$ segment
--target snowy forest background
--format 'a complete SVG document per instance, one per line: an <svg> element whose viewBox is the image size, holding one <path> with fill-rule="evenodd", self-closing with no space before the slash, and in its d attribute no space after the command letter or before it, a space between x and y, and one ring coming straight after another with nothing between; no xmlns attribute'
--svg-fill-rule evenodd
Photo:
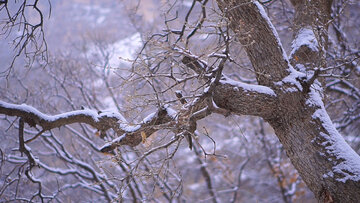
<svg viewBox="0 0 360 203"><path fill-rule="evenodd" d="M186 141L152 152L156 147L166 143L171 139L172 134L164 130L155 133L136 147L120 146L115 156L99 152L99 148L105 144L101 134L87 125L73 124L42 133L41 138L29 143L32 152L37 156L39 166L32 169L33 176L42 184L32 182L24 175L26 158L18 150L18 123L14 117L0 116L0 202L17 201L40 201L37 191L43 193L46 201L61 202L82 202L131 201L160 202L174 201L182 202L316 202L313 195L307 188L289 161L271 127L261 119L249 116L223 116L214 114L198 122L197 130L198 138L191 151ZM181 109L181 102L176 99L175 92L180 91L189 100L204 88L195 78L189 78L189 71L181 67L172 69L178 78L188 78L175 85L165 74L175 62L167 59L167 55L174 54L167 50L165 39L149 40L152 36L169 34L169 41L174 41L170 28L181 30L187 14L193 3L187 0L167 1L163 0L115 1L74 0L70 1L51 0L51 10L48 1L41 1L39 6L45 15L44 28L48 51L44 53L45 61L40 57L31 58L31 49L28 53L30 60L23 53L16 59L9 75L8 69L17 53L11 41L22 34L15 28L10 32L3 29L0 42L0 99L12 103L26 103L45 113L52 114L82 109L117 110L135 125L143 121L149 113L154 112L160 98L173 108ZM326 103L328 111L337 128L356 152L360 154L360 68L358 64L360 53L360 2L336 0L332 8L342 12L330 26L328 61L335 68L331 73L331 77L326 77L327 91ZM202 28L189 41L188 45L195 54L207 56L218 51L218 37L213 32L221 21L216 9L208 9L207 18ZM288 54L291 47L292 32L289 32L294 12L289 2L285 0L272 0L263 4L279 34ZM236 62L241 68L240 73L231 66L226 66L224 72L230 77L249 83L256 83L255 77L242 46L233 46L232 51L237 54ZM202 10L199 2L195 2L194 11L189 17L189 25L195 26L201 17ZM30 139L38 134L37 130L26 125L25 138ZM28 20L36 22L39 16L29 11ZM117 136L109 131L104 138L109 141ZM14 12L19 6L19 2L8 4ZM214 8L215 2L209 1L205 7ZM6 13L0 11L1 20L6 19ZM143 43L148 43L144 50ZM139 55L140 51L147 55Z"/></svg>

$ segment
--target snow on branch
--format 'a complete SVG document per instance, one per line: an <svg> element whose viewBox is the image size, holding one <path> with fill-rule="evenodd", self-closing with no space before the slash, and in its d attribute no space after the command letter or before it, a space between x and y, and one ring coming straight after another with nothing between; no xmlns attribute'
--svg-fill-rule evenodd
<svg viewBox="0 0 360 203"><path fill-rule="evenodd" d="M156 125L164 124L174 119L176 114L174 110L164 107L146 117L142 122L136 125L130 125L120 113L112 111L104 111L104 112L86 109L87 110L78 110L51 116L43 113L31 106L24 104L19 105L15 104L11 104L0 100L0 113L9 116L15 116L21 118L33 128L37 125L42 127L44 131L70 124L77 123L84 123L90 125L98 130L102 132L112 129L120 136L111 142L112 143L107 144L100 149L103 152L110 152L116 147L120 145L126 145L135 146L139 144L142 139L141 134L146 134L147 137L159 129Z"/></svg>
<svg viewBox="0 0 360 203"><path fill-rule="evenodd" d="M106 130L112 127L114 123L118 122L119 120L124 121L122 116L117 113L107 113L98 112L94 110L78 110L60 114L52 116L43 113L31 106L24 104L19 105L15 104L11 104L0 100L0 114L11 116L15 116L23 118L25 122L29 124L31 127L35 127L37 125L41 126L43 129L48 130L70 124L75 123L85 123L90 125L100 130Z"/></svg>
<svg viewBox="0 0 360 203"><path fill-rule="evenodd" d="M275 92L270 88L265 86L248 84L232 80L228 78L224 77L220 82L215 88L213 95L213 99L216 105L238 115L246 115L259 116L264 118L268 118L272 116L274 109L276 109L277 101L277 96Z"/></svg>
<svg viewBox="0 0 360 203"><path fill-rule="evenodd" d="M350 147L336 129L329 116L326 111L321 95L319 82L315 83L310 90L309 97L306 102L307 106L311 106L316 108L312 116L312 118L318 122L321 122L321 130L320 135L317 139L321 140L321 144L325 147L327 155L335 158L334 163L333 169L329 171L322 177L326 178L335 176L333 174L341 175L336 177L336 181L346 182L347 180L358 181L360 180L360 158L356 152Z"/></svg>
<svg viewBox="0 0 360 203"><path fill-rule="evenodd" d="M257 1L254 2L254 3L258 9L262 17L266 22L270 28L272 33L276 40L282 54L284 60L288 63L289 63L288 58L281 42L281 40L274 26L268 16L265 10L261 4Z"/></svg>
<svg viewBox="0 0 360 203"><path fill-rule="evenodd" d="M230 28L237 34L237 39L244 47L255 71L259 84L269 86L274 86L273 83L281 80L289 74L289 63L288 58L284 50L279 37L275 28L271 22L262 5L256 1L243 0L239 1L223 0L225 1L217 1L219 6L219 7L230 21Z"/></svg>
<svg viewBox="0 0 360 203"><path fill-rule="evenodd" d="M256 94L263 94L276 97L276 93L270 88L265 86L259 85L249 84L233 80L224 76L223 75L223 79L219 82L221 82L221 84L228 84L233 85L235 90L240 91L240 89L244 92L252 92Z"/></svg>
<svg viewBox="0 0 360 203"><path fill-rule="evenodd" d="M248 84L241 82L236 81L226 77L224 74L221 74L220 80L215 84L212 93L211 91L212 98L216 106L226 110L226 111L240 115L251 115L255 116L268 117L272 115L273 108L276 104L277 95L270 87L259 85ZM185 55L182 61L188 68L192 69L199 74L205 72L208 68L195 56ZM213 81L207 74L202 74L203 79L207 79Z"/></svg>
<svg viewBox="0 0 360 203"><path fill-rule="evenodd" d="M302 47L308 47L311 51L316 52L318 52L318 42L314 33L312 29L307 27L303 27L305 28L301 28L298 32L292 43L292 47L291 45L292 50L290 54L290 57L294 57L292 56Z"/></svg>

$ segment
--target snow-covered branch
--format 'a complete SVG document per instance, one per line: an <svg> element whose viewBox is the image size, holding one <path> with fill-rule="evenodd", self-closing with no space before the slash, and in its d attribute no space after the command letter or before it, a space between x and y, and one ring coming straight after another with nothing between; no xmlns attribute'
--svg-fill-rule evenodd
<svg viewBox="0 0 360 203"><path fill-rule="evenodd" d="M43 113L31 106L24 104L19 105L15 104L11 104L0 100L0 113L9 116L15 116L20 117L28 124L32 127L41 126L45 130L51 130L51 129L75 123L85 123L93 127L102 132L112 129L120 136L108 144L101 148L101 152L111 152L117 145L125 145L136 146L142 141L141 132L149 136L156 131L160 129L155 126L169 122L175 118L176 112L169 108L162 108L146 117L141 123L134 125L129 124L123 116L119 112L110 111L98 112L94 110L78 110L51 116Z"/></svg>
<svg viewBox="0 0 360 203"><path fill-rule="evenodd" d="M230 28L237 34L237 38L244 47L255 71L257 79L259 84L269 86L269 87L273 86L273 82L279 81L288 75L289 61L278 36L277 32L268 17L262 5L256 1L250 1L246 0L238 1L226 0L222 1L218 0L218 5L228 19L230 19Z"/></svg>
<svg viewBox="0 0 360 203"><path fill-rule="evenodd" d="M212 93L212 98L215 103L215 106L226 110L226 111L240 115L249 115L260 116L265 118L271 116L273 110L274 105L276 105L277 97L276 93L269 87L261 85L257 85L249 84L233 80L229 78L222 74L220 79L216 85L215 83ZM200 60L195 56L190 56L188 55L183 58L182 62L188 67L192 69L199 74L203 73L209 69L204 62ZM211 79L205 74L204 77L207 79Z"/></svg>

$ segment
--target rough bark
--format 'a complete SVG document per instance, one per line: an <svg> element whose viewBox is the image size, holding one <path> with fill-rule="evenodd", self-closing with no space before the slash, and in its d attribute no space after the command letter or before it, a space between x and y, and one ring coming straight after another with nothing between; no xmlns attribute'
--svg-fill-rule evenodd
<svg viewBox="0 0 360 203"><path fill-rule="evenodd" d="M232 80L228 78L224 75L222 75L220 80L217 85L216 85L212 94L212 98L218 106L231 112L236 114L258 116L265 118L270 117L273 113L273 109L272 107L277 101L276 93L270 88L265 86L248 84ZM200 63L197 58L188 55L183 58L182 62L189 68L193 70L199 74L203 73L208 67L204 64L200 65ZM210 77L205 79L211 79Z"/></svg>
<svg viewBox="0 0 360 203"><path fill-rule="evenodd" d="M229 80L224 76L216 84L210 93L216 106L240 115L252 115L264 118L274 129L287 154L305 182L320 202L358 202L360 198L360 158L350 147L336 130L325 110L322 99L321 85L317 78L317 70L326 66L324 55L326 49L327 33L327 25L330 15L330 6L332 1L322 0L318 1L292 0L296 11L294 23L294 36L295 40L301 36L301 30L306 29L307 34L316 36L311 43L318 43L312 47L305 43L293 48L291 62L300 72L295 70L290 63L275 30L260 3L256 1L242 0L218 0L219 7L230 22L230 26L244 47L253 65L259 85L250 85ZM20 117L31 126L40 125L46 130L68 124L81 122L89 124L101 131L105 131L111 128L117 132L120 137L102 148L102 152L110 152L120 144L135 146L141 142L142 134L149 136L157 130L167 128L188 129L193 132L196 128L196 121L216 111L205 103L205 99L174 115L166 108L160 109L148 120L144 121L135 128L122 127L120 115L99 112L79 111L53 116L45 115L32 108L0 102L0 114ZM204 63L199 62L198 58L186 54L182 62L197 73L204 71ZM204 93L204 98L210 95Z"/></svg>
<svg viewBox="0 0 360 203"><path fill-rule="evenodd" d="M298 49L290 54L290 59L291 63L296 67L296 64L301 64L305 65L310 63L319 66L325 66L326 64L324 63L325 59L323 51L327 49L328 36L328 32L327 32L330 20L331 20L331 8L332 0L321 0L313 1L295 0L290 1L293 5L295 10L295 14L292 28L293 32L294 39L298 38L302 30L306 29L310 29L314 34L317 40L318 45L318 50L314 50L307 46L302 46ZM321 61L324 64L320 64ZM321 60L318 59L321 58Z"/></svg>
<svg viewBox="0 0 360 203"><path fill-rule="evenodd" d="M228 19L232 30L236 33L240 42L244 47L255 71L259 84L269 86L273 86L273 82L279 81L290 73L287 71L288 62L283 59L278 57L278 55L286 55L285 51L279 45L278 36L273 33L274 27L265 20L263 18L261 12L259 12L259 7L250 1L243 1L228 0L224 1L218 1L220 8ZM262 19L257 21L253 22L254 19ZM269 39L267 40L257 40L259 39Z"/></svg>
<svg viewBox="0 0 360 203"><path fill-rule="evenodd" d="M103 146L100 150L103 152L111 152L116 146L123 145L135 146L141 143L142 138L141 134L143 133L148 137L160 128L155 127L161 124L166 124L175 118L169 113L169 109L161 108L149 119L142 122L136 125L128 123L118 112L105 112L90 110L78 110L52 116L43 113L32 107L25 105L20 105L12 104L0 101L0 114L1 114L23 118L26 123L33 127L37 125L42 127L43 131L75 123L85 123L97 129L104 134L107 130L112 129L117 133L119 137L123 134L122 138Z"/></svg>
<svg viewBox="0 0 360 203"><path fill-rule="evenodd" d="M255 70L260 73L264 73L273 77L265 77L261 74L257 74L258 83L272 86L277 95L278 103L270 104L273 109L272 117L265 118L274 129L277 136L284 147L291 161L307 185L314 193L320 202L357 202L360 198L360 158L350 147L336 130L330 120L322 102L321 85L316 79L317 75L313 70L324 67L326 63L316 63L323 60L323 53L327 39L326 32L331 1L293 1L296 11L295 23L296 27L294 37L298 37L300 29L305 28L311 30L316 29L320 32L310 34L315 35L317 49L302 44L293 51L293 65L301 64L305 68L301 71L313 77L302 76L294 71L281 51L282 46L270 22L258 2L244 0L236 1L230 0L222 1L217 1L220 8L231 23L231 27L246 50ZM232 104L224 100L215 100L218 106L225 108ZM232 111L241 112L241 107L237 107ZM273 84L279 84L278 80L283 82L279 86ZM248 37L243 36L245 32ZM290 90L291 86L295 88Z"/></svg>
<svg viewBox="0 0 360 203"><path fill-rule="evenodd" d="M305 182L315 195L320 202L358 202L360 191L360 187L359 180L355 181L350 178L348 179L344 177L353 175L352 171L341 170L336 173L332 172L339 164L346 161L340 158L326 148L335 144L330 142L328 147L326 144L331 136L329 133L325 133L326 129L317 129L324 124L320 120L314 119L306 121L306 118L310 118L312 116L304 116L303 118L299 116L297 119L289 119L285 117L280 121L282 122L279 126L279 121L268 120L271 126L273 126L276 134L286 150L287 154ZM324 138L320 135L324 132Z"/></svg>

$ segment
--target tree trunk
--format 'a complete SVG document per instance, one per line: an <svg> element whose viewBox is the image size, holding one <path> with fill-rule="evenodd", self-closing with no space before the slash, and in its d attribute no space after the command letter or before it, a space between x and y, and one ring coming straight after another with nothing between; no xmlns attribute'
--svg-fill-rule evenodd
<svg viewBox="0 0 360 203"><path fill-rule="evenodd" d="M336 130L323 107L316 106L310 107L306 103L294 106L292 102L288 102L284 98L284 106L282 106L283 112L279 109L280 114L277 118L267 120L274 129L277 136L282 144L289 158L307 185L313 192L320 202L358 202L360 198L360 161L358 156L350 147ZM298 99L304 101L304 97ZM292 109L289 113L288 109Z"/></svg>
<svg viewBox="0 0 360 203"><path fill-rule="evenodd" d="M291 0L295 8L293 48L288 59L275 29L262 6L258 1L242 0L217 0L219 7L230 22L230 27L234 32L238 40L244 47L252 63L259 85L251 85L233 81L225 77L217 77L213 91L209 91L205 96L211 95L214 102L217 106L240 115L252 115L264 118L273 128L291 161L307 185L314 193L319 202L360 202L360 158L345 141L335 128L326 111L322 99L322 87L317 77L326 66L325 56L327 39L327 29L330 18L330 8L332 0ZM40 125L43 129L39 134L46 130L73 123L86 123L104 132L111 128L120 136L101 148L101 152L111 152L119 145L125 144L135 146L154 132L162 128L177 131L181 129L183 133L195 132L196 121L208 115L214 109L220 110L213 105L203 105L207 100L199 100L177 114L173 109L163 107L147 117L139 124L135 126L129 125L120 113L83 110L70 112L53 116L46 115L31 107L24 105L15 105L0 101L0 114L20 117L31 126ZM200 74L205 69L206 63L199 63L198 58L189 53L184 53L183 63ZM20 141L24 141L22 136L19 136Z"/></svg>
<svg viewBox="0 0 360 203"><path fill-rule="evenodd" d="M230 27L236 34L239 40L244 46L256 72L258 83L272 88L278 97L275 105L269 104L274 112L262 116L273 128L291 161L307 185L314 193L319 202L358 202L360 198L360 158L345 141L335 128L326 111L322 99L322 91L321 84L317 79L320 69L326 67L325 54L327 38L327 30L330 13L331 1L324 0L318 1L297 0L292 2L296 10L294 25L294 41L290 64L275 30L260 3L251 1L243 0L236 1L232 0L218 1L218 5L230 22ZM226 108L233 105L228 103L227 95L215 95L214 100L219 107ZM303 38L304 34L309 38ZM239 109L234 112L241 112Z"/></svg>

